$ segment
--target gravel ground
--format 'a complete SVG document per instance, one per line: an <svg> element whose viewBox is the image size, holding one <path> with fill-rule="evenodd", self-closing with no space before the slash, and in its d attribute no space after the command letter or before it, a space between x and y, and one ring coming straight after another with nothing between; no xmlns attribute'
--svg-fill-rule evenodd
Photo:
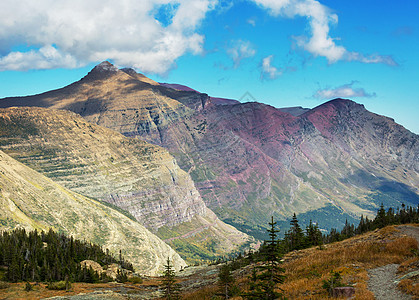
<svg viewBox="0 0 419 300"><path fill-rule="evenodd" d="M409 300L413 298L408 295L403 294L397 290L397 284L394 282L397 280L396 273L399 265L395 264L390 264L385 266L369 270L368 272L370 279L368 283L368 289L375 294L376 299L381 300L405 300ZM419 227L416 227L403 225L396 228L402 232L402 233L415 238L419 242Z"/></svg>
<svg viewBox="0 0 419 300"><path fill-rule="evenodd" d="M419 227L410 226L404 225L400 225L402 226L397 226L397 229L401 231L402 233L415 238L418 242L419 244Z"/></svg>
<svg viewBox="0 0 419 300"><path fill-rule="evenodd" d="M368 272L370 279L368 283L368 289L373 292L377 300L408 300L413 299L409 296L401 293L397 290L397 286L395 282L396 278L396 272L398 268L398 264L390 264L385 266L369 270Z"/></svg>
<svg viewBox="0 0 419 300"><path fill-rule="evenodd" d="M103 292L95 292L70 296L59 296L48 298L46 299L53 300L88 300L92 299L103 300L121 300L128 299L120 295L110 291L105 291Z"/></svg>

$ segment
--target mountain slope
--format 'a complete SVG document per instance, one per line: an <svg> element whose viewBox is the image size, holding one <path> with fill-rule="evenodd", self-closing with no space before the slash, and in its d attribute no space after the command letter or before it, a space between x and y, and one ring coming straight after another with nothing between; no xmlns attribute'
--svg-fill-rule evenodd
<svg viewBox="0 0 419 300"><path fill-rule="evenodd" d="M89 122L103 126L128 135L140 132L145 132L156 140L160 139L159 128L168 126L174 121L193 112L193 111L178 101L167 95L175 94L180 98L191 93L161 87L144 76L136 73L129 69L119 70L107 62L103 62L97 66L82 79L64 88L44 93L34 97L12 98L13 106L34 106L70 110L85 117ZM0 107L9 107L6 102L1 102Z"/></svg>
<svg viewBox="0 0 419 300"><path fill-rule="evenodd" d="M17 160L52 179L59 184L77 193L109 203L128 211L139 222L157 234L166 239L187 258L199 256L200 252L206 257L212 259L217 255L223 255L238 248L248 240L247 236L232 227L221 222L211 210L206 207L188 174L178 167L174 158L165 149L135 139L131 139L113 131L87 122L79 116L71 112L37 108L10 108L0 110L0 141L2 149ZM191 238L196 248L181 252L185 243L191 243ZM189 235L187 240L182 236Z"/></svg>
<svg viewBox="0 0 419 300"><path fill-rule="evenodd" d="M168 149L183 170L190 174L204 201L221 219L239 228L257 234L259 224L266 224L271 213L284 221L296 212L304 222L320 220L328 228L343 225L347 217L352 222L362 214L371 215L382 202L386 205L397 206L402 202L415 205L419 203L419 187L418 163L419 147L418 136L408 131L388 118L371 113L362 106L348 100L337 99L310 110L302 109L279 109L259 103L231 103L227 105L212 104L208 95L190 91L182 91L146 82L115 68L109 71L99 65L80 81L62 89L44 94L23 98L7 98L0 101L0 106L27 105L33 106L40 105L73 110L92 122L117 130L125 135L139 138ZM78 107L79 99L83 99L85 110ZM154 101L150 111L150 98ZM151 111L157 111L150 119ZM138 114L131 113L136 107ZM92 101L98 105L89 106Z"/></svg>
<svg viewBox="0 0 419 300"><path fill-rule="evenodd" d="M71 191L16 161L0 150L0 210L1 230L7 230L20 226L30 230L36 229L41 230L47 230L51 227L56 230L80 239L85 239L107 248L116 255L121 249L125 258L132 262L139 274L158 275L162 272L165 261L170 257L177 270L186 264L175 251L141 225L122 214L94 200L85 197Z"/></svg>

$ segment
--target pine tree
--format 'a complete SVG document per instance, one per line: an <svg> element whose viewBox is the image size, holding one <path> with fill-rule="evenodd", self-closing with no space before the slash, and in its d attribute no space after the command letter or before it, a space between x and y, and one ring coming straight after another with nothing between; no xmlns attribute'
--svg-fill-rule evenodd
<svg viewBox="0 0 419 300"><path fill-rule="evenodd" d="M65 235L56 233L52 230L39 233L35 230L27 233L21 229L17 229L9 232L4 231L0 233L0 265L5 265L8 269L5 275L5 279L12 282L21 281L46 281L50 282L63 280L68 276L70 281L83 281L96 282L99 278L96 272L85 269L81 270L80 262L87 259L95 260L102 265L117 261L109 252L105 254L100 246L66 237ZM132 270L132 264L122 258L124 265Z"/></svg>
<svg viewBox="0 0 419 300"><path fill-rule="evenodd" d="M14 251L12 258L11 263L8 268L6 275L6 279L11 282L16 282L20 280L21 278L21 271L19 262L20 260L20 256L15 252Z"/></svg>
<svg viewBox="0 0 419 300"><path fill-rule="evenodd" d="M221 266L218 277L219 277L218 283L220 287L220 295L225 299L229 299L232 295L232 289L234 285L234 279L231 273L231 269L229 265L225 264Z"/></svg>
<svg viewBox="0 0 419 300"><path fill-rule="evenodd" d="M363 215L361 215L361 217L358 227L356 229L356 234L361 234L367 231L367 225Z"/></svg>
<svg viewBox="0 0 419 300"><path fill-rule="evenodd" d="M305 248L304 241L305 240L303 231L300 226L298 222L298 220L295 213L294 214L292 220L290 221L291 227L288 233L289 243L290 246L289 251L295 250L299 250Z"/></svg>
<svg viewBox="0 0 419 300"><path fill-rule="evenodd" d="M255 270L252 275L250 289L248 293L243 294L244 297L248 299L265 299L267 300L280 299L284 298L282 293L277 292L278 288L277 285L284 282L284 269L280 266L281 262L281 257L279 249L279 241L276 234L280 231L275 229L276 221L275 223L272 217L268 231L270 239L265 242L265 250L262 255L262 265L258 266L259 272L258 274Z"/></svg>
<svg viewBox="0 0 419 300"><path fill-rule="evenodd" d="M162 283L164 290L164 295L165 299L169 300L180 299L179 286L176 282L175 277L175 272L172 265L171 266L170 260L171 259L167 258L167 262L164 266L165 270L163 276Z"/></svg>
<svg viewBox="0 0 419 300"><path fill-rule="evenodd" d="M305 243L307 247L315 246L319 246L322 245L322 234L317 224L313 225L312 220L310 220L310 222L306 229L306 243Z"/></svg>
<svg viewBox="0 0 419 300"><path fill-rule="evenodd" d="M348 220L346 219L345 225L341 231L342 240L343 239L344 239L352 237L355 235L355 229L353 224L349 224Z"/></svg>
<svg viewBox="0 0 419 300"><path fill-rule="evenodd" d="M376 217L374 220L374 225L378 228L382 228L389 224L387 224L386 215L386 211L385 211L383 203L380 205L380 209L379 209Z"/></svg>

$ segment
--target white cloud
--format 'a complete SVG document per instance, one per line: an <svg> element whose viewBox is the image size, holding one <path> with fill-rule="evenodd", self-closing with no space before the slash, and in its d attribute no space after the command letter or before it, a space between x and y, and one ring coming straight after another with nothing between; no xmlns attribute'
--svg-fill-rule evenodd
<svg viewBox="0 0 419 300"><path fill-rule="evenodd" d="M12 70L45 69L61 67L74 68L88 63L110 59L117 65L134 67L146 72L164 73L173 65L176 59L188 52L196 54L202 52L204 37L197 33L197 29L207 12L215 7L217 0L185 0L181 1L169 0L127 0L123 1L111 0L75 0L71 1L59 0L1 0L0 5L0 70ZM167 6L165 12L165 22L159 22L155 16L163 6ZM29 51L13 51L12 48L24 45L31 47Z"/></svg>
<svg viewBox="0 0 419 300"><path fill-rule="evenodd" d="M376 95L376 93L370 93L366 92L363 88L353 88L353 86L356 82L354 80L353 82L334 88L319 89L313 96L313 97L321 99L347 98L364 97L368 98L377 96Z"/></svg>
<svg viewBox="0 0 419 300"><path fill-rule="evenodd" d="M253 18L251 18L246 21L246 22L252 26L255 27L256 25L256 20Z"/></svg>
<svg viewBox="0 0 419 300"><path fill-rule="evenodd" d="M253 46L249 41L237 40L233 41L232 42L232 47L227 50L227 53L230 55L234 62L234 68L237 68L240 64L242 59L253 57L256 53L256 51Z"/></svg>
<svg viewBox="0 0 419 300"><path fill-rule="evenodd" d="M45 46L36 51L31 49L29 52L13 52L1 58L0 59L0 70L18 70L41 69L66 68L76 68L80 66L80 65L75 58L68 54L64 54L59 51L55 48L51 46Z"/></svg>
<svg viewBox="0 0 419 300"><path fill-rule="evenodd" d="M278 77L281 73L282 72L272 65L272 61L274 57L273 55L270 55L262 59L262 67L261 78L264 79L267 75L269 78L270 79L274 79Z"/></svg>
<svg viewBox="0 0 419 300"><path fill-rule="evenodd" d="M323 5L317 0L253 0L255 3L269 11L271 15L292 18L299 16L306 17L310 25L311 37L302 36L294 37L298 45L316 57L317 56L325 57L329 63L334 63L340 60L353 61L359 61L363 63L382 63L390 65L398 65L391 56L380 56L382 55L365 56L359 53L346 50L343 46L337 45L334 40L338 40L329 36L330 26L338 24L338 16L327 7Z"/></svg>
<svg viewBox="0 0 419 300"><path fill-rule="evenodd" d="M392 56L386 55L379 55L377 54L366 56L362 54L355 52L350 52L346 53L346 60L351 61L358 61L364 63L371 64L381 63L386 64L390 66L398 66L398 63L394 60Z"/></svg>

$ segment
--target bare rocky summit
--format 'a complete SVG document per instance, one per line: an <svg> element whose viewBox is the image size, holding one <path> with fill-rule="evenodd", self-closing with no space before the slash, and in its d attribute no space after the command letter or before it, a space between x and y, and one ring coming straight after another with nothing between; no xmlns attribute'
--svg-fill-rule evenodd
<svg viewBox="0 0 419 300"><path fill-rule="evenodd" d="M395 207L403 203L416 205L419 201L419 138L389 118L369 112L361 105L349 100L335 99L312 109L280 109L260 103L245 103L229 102L227 106L212 100L208 95L189 89L161 85L131 70L100 72L95 68L81 80L61 89L28 97L0 99L0 107L21 106L39 106L70 110L82 116L88 121L166 148L175 158L181 169L190 175L204 202L223 220L247 232L264 232L258 229L258 224L267 224L269 214L274 214L275 218L286 220L295 212L300 215L300 219L317 221L327 228L343 225L346 219L354 223L361 214L372 216L381 203Z"/></svg>
<svg viewBox="0 0 419 300"><path fill-rule="evenodd" d="M202 250L209 256L223 255L236 249L247 241L248 237L232 227L221 222L211 210L206 207L189 175L179 168L174 158L163 148L135 139L131 139L111 130L89 123L78 115L68 111L39 108L10 108L0 110L1 143L3 151L33 169L43 174L71 191L118 207L126 211L140 223L172 244L182 244L186 238L198 245L203 240ZM206 242L213 245L212 250L205 250ZM195 253L184 253L187 256Z"/></svg>

